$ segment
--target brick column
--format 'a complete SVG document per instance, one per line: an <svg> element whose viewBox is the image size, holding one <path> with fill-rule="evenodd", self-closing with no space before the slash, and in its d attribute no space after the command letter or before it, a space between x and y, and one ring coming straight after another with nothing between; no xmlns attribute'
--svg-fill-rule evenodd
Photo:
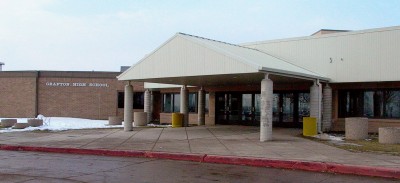
<svg viewBox="0 0 400 183"><path fill-rule="evenodd" d="M205 93L203 88L201 88L198 92L198 123L199 127L201 125L205 125Z"/></svg>
<svg viewBox="0 0 400 183"><path fill-rule="evenodd" d="M151 108L152 103L151 98L151 91L148 89L146 89L144 93L144 112L148 113L147 114L147 118L146 119L148 124L151 120L152 115Z"/></svg>
<svg viewBox="0 0 400 183"><path fill-rule="evenodd" d="M185 85L181 88L180 97L181 97L180 102L180 114L181 112L184 116L183 117L183 126L185 127L189 126L189 116L188 103L189 105L188 98L188 90L186 86Z"/></svg>
<svg viewBox="0 0 400 183"><path fill-rule="evenodd" d="M326 132L331 130L332 122L332 91L331 87L327 84L326 84L323 90L323 102L322 115L323 113L322 120L322 131Z"/></svg>
<svg viewBox="0 0 400 183"><path fill-rule="evenodd" d="M125 86L124 107L124 131L132 131L133 113L133 86L129 83Z"/></svg>
<svg viewBox="0 0 400 183"><path fill-rule="evenodd" d="M272 115L273 95L273 81L268 78L268 74L265 74L265 78L261 81L261 106L260 136L260 141L262 142L267 141L271 141L272 139Z"/></svg>

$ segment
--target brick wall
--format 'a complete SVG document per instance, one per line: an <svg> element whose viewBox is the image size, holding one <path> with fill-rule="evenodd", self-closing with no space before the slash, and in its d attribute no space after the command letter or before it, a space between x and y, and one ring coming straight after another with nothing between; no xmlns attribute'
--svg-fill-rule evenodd
<svg viewBox="0 0 400 183"><path fill-rule="evenodd" d="M368 132L371 133L378 133L378 129L381 127L400 127L400 120L382 119L369 119L368 122ZM332 131L340 132L344 132L345 130L345 119L343 118L340 118L333 120Z"/></svg>
<svg viewBox="0 0 400 183"><path fill-rule="evenodd" d="M116 76L120 73L104 72L42 72L39 77L38 104L38 112L46 116L72 117L94 119L108 119L109 116L123 116L123 109L118 109L118 92L123 92L126 83L122 81L117 81ZM134 90L137 91L143 92L143 83L133 83ZM64 86L63 83L67 83L68 86Z"/></svg>
<svg viewBox="0 0 400 183"><path fill-rule="evenodd" d="M38 94L39 108L38 112L46 116L70 117L74 117L94 119L106 119L110 116L115 116L117 111L117 92L116 88L117 83L117 79L112 79L80 78L64 78L46 77L44 78L39 78L39 89ZM52 86L48 83L69 83L69 86ZM105 86L89 86L89 83L107 84ZM80 83L85 85L83 86L73 86L74 83Z"/></svg>
<svg viewBox="0 0 400 183"><path fill-rule="evenodd" d="M0 117L10 118L23 117L28 117L30 118L35 117L36 113L36 94L36 72L23 73L15 72L11 73L4 72L0 72Z"/></svg>

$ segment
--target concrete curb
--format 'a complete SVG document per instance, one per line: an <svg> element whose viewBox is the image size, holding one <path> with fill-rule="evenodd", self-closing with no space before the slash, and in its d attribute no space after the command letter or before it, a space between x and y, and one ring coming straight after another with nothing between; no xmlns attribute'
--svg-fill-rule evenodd
<svg viewBox="0 0 400 183"><path fill-rule="evenodd" d="M316 162L292 160L281 160L261 158L249 157L225 156L201 154L179 153L160 152L142 151L128 151L116 150L94 149L65 148L49 147L18 146L13 145L0 145L0 150L19 151L31 151L40 152L61 153L74 154L97 155L107 156L130 157L151 158L188 161L211 163L252 166L277 168L301 170L319 172L324 172L359 175L400 179L400 168L391 168L367 166L351 165L323 162Z"/></svg>

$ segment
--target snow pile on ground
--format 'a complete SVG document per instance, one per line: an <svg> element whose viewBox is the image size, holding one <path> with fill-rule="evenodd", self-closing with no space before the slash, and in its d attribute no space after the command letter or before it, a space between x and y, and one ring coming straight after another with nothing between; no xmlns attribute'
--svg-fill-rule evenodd
<svg viewBox="0 0 400 183"><path fill-rule="evenodd" d="M323 140L338 141L344 141L344 137L331 135L330 134L322 133L324 134L319 134L312 137L317 138Z"/></svg>
<svg viewBox="0 0 400 183"><path fill-rule="evenodd" d="M24 131L43 130L58 131L76 129L81 129L104 128L110 128L123 127L123 125L108 125L108 120L95 120L78 118L58 117L44 117L43 115L39 115L37 119L43 119L43 126L37 127L28 127L24 129L1 128L0 129L0 133L7 132L19 132ZM19 124L20 123L27 123L28 118L16 118ZM0 118L0 120L3 119L7 119L5 118Z"/></svg>

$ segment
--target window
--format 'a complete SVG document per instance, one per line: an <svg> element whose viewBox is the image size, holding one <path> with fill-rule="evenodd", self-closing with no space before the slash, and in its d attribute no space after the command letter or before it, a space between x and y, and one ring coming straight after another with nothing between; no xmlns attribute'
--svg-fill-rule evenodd
<svg viewBox="0 0 400 183"><path fill-rule="evenodd" d="M197 112L197 94L195 93L189 93L189 107L188 105L189 112Z"/></svg>
<svg viewBox="0 0 400 183"><path fill-rule="evenodd" d="M178 93L166 93L164 94L163 95L163 109L162 111L167 113L174 112L180 112L180 94ZM189 93L188 99L189 101L189 112L197 112L197 94L195 93Z"/></svg>
<svg viewBox="0 0 400 183"><path fill-rule="evenodd" d="M388 90L362 91L363 90L341 91L339 93L339 117L358 117L383 118L400 118L400 90L392 90L388 89Z"/></svg>
<svg viewBox="0 0 400 183"><path fill-rule="evenodd" d="M208 113L209 111L209 93L206 93L205 98L205 113Z"/></svg>
<svg viewBox="0 0 400 183"><path fill-rule="evenodd" d="M133 103L133 109L144 109L144 92L135 92L133 98L134 102Z"/></svg>
<svg viewBox="0 0 400 183"><path fill-rule="evenodd" d="M133 104L132 108L135 109L143 109L144 107L144 93L142 92L134 92L133 100ZM118 92L118 108L124 108L124 92Z"/></svg>
<svg viewBox="0 0 400 183"><path fill-rule="evenodd" d="M163 107L162 111L167 113L174 112L180 112L180 94L175 93L166 93L164 94L163 95Z"/></svg>
<svg viewBox="0 0 400 183"><path fill-rule="evenodd" d="M174 99L173 102L174 100L173 107L173 112L180 112L180 94L173 94Z"/></svg>
<svg viewBox="0 0 400 183"><path fill-rule="evenodd" d="M163 94L163 112L170 112L174 111L172 110L173 108L172 109L173 94Z"/></svg>

